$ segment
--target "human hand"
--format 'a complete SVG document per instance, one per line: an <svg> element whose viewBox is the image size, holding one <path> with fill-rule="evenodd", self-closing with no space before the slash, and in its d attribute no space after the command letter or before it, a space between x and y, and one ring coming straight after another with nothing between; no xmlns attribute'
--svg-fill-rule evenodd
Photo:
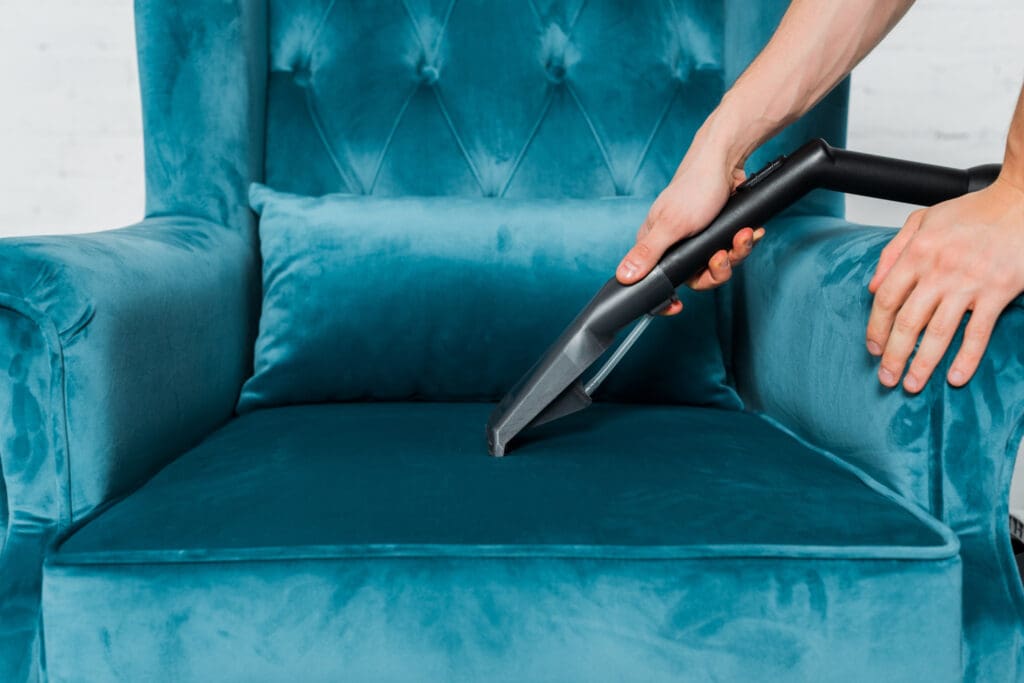
<svg viewBox="0 0 1024 683"><path fill-rule="evenodd" d="M875 296L867 329L867 348L872 355L881 357L878 379L887 387L896 387L920 334L925 332L902 385L909 393L919 393L942 358L966 312L971 312L960 348L946 377L952 386L962 386L971 378L978 366L996 322L1003 309L1024 290L1024 190L1001 178L988 188L912 213L902 228L883 251L875 273L867 288Z"/></svg>
<svg viewBox="0 0 1024 683"><path fill-rule="evenodd" d="M668 248L681 239L697 233L712 222L735 189L746 178L741 163L732 165L722 160L715 151L697 148L688 153L670 183L654 202L645 221L638 231L636 243L623 259L616 270L616 277L622 284L633 284L648 274ZM707 268L687 283L692 288L700 290L715 288L731 278L732 268L749 255L754 245L764 234L764 228L753 229L748 227L741 230L735 235L732 249L716 252L710 260ZM678 313L683 305L676 299L662 313L669 315Z"/></svg>

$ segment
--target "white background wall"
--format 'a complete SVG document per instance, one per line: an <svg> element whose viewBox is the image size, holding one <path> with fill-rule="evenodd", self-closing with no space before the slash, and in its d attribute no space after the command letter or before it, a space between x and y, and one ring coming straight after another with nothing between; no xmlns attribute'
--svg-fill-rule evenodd
<svg viewBox="0 0 1024 683"><path fill-rule="evenodd" d="M0 0L0 235L88 231L121 226L138 220L143 209L141 130L131 0ZM1024 73L1024 0L920 0L903 22L854 74L849 146L858 149L957 166L1000 160L1007 123ZM893 224L901 222L906 209L852 198L848 215L855 220Z"/></svg>

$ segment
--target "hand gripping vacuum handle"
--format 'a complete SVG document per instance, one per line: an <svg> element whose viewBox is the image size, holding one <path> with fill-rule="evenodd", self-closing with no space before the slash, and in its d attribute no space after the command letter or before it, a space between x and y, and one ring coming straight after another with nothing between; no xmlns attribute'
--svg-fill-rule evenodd
<svg viewBox="0 0 1024 683"><path fill-rule="evenodd" d="M631 321L665 303L675 290L702 270L717 251L730 249L735 234L743 227L758 227L796 202L812 190L823 189L919 205L932 205L989 186L999 174L999 164L985 165L963 170L860 153L832 147L818 138L807 143L790 155L776 158L740 185L711 224L702 232L678 242L667 250L652 273L634 285L619 285L615 279L609 281L588 308L595 307L593 323L602 336L616 333Z"/></svg>
<svg viewBox="0 0 1024 683"><path fill-rule="evenodd" d="M579 378L612 344L620 331L635 320L664 306L674 295L676 289L702 270L717 251L730 249L737 230L761 225L813 190L822 189L922 205L932 205L990 185L1000 173L1000 165L989 165L960 170L835 149L822 140L812 140L790 155L775 159L740 185L711 224L701 232L672 245L649 274L634 285L622 285L615 279L610 279L520 382L508 393L492 415L487 428L489 448L493 455L503 455L510 440L526 427L554 419L589 405L592 382L582 386Z"/></svg>

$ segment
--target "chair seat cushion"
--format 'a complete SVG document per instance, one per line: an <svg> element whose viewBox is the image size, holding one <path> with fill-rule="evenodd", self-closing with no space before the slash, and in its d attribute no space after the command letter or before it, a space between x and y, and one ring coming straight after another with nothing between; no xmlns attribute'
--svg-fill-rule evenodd
<svg viewBox="0 0 1024 683"><path fill-rule="evenodd" d="M66 539L47 562L44 611L48 666L54 680L293 680L763 680L956 680L959 675L960 569L955 536L835 458L800 442L759 415L703 408L603 405L539 430L504 460L487 457L483 435L489 404L372 404L308 405L257 411L236 419Z"/></svg>

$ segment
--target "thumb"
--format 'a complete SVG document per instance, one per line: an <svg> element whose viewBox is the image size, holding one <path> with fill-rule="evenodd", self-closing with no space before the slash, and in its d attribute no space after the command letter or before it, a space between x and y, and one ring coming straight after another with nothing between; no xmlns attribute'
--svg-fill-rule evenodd
<svg viewBox="0 0 1024 683"><path fill-rule="evenodd" d="M616 276L621 284L632 284L640 280L648 274L657 263L668 247L672 245L676 238L671 237L666 230L655 227L645 231L641 230L643 234L621 261L616 271Z"/></svg>

